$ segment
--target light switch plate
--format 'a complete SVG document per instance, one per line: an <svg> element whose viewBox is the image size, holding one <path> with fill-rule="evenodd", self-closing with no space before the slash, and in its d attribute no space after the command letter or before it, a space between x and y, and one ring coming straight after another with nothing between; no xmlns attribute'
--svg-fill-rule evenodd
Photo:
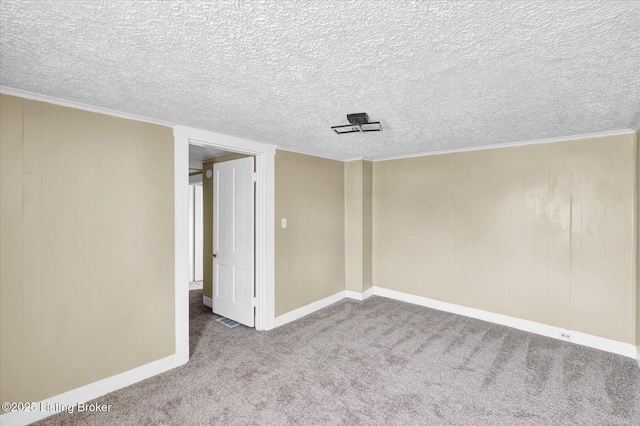
<svg viewBox="0 0 640 426"><path fill-rule="evenodd" d="M282 229L287 228L287 220L286 218L282 218L281 221L281 227L284 228Z"/></svg>

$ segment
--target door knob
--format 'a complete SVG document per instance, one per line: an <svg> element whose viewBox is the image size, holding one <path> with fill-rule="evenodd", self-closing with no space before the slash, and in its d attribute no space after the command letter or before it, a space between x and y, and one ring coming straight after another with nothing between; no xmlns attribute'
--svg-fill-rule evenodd
<svg viewBox="0 0 640 426"><path fill-rule="evenodd" d="M215 258L217 257L217 254L215 254L211 255Z"/></svg>

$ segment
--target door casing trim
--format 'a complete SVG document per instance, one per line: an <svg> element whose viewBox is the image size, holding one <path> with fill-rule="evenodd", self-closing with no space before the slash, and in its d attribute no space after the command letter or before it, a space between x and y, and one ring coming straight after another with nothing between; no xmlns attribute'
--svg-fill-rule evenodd
<svg viewBox="0 0 640 426"><path fill-rule="evenodd" d="M176 356L179 364L188 362L189 352L188 238L188 144L213 147L233 152L247 154L255 156L256 173L255 234L256 241L255 252L256 297L257 301L255 324L257 330L271 330L275 325L275 164L276 146L184 126L177 125L173 127L174 139L175 216L175 328Z"/></svg>

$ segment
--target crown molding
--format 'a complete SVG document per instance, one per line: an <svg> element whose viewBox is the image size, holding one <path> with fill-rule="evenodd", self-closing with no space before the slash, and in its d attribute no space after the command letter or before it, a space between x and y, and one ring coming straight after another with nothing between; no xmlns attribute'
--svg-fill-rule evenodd
<svg viewBox="0 0 640 426"><path fill-rule="evenodd" d="M422 152L418 153L379 158L363 157L357 157L345 159L338 158L303 150L286 147L278 146L278 150L290 152L322 158L347 163L347 162L364 160L365 161L374 162L414 158L435 155L449 154L484 150L505 148L544 144L603 137L631 134L635 134L638 131L628 128L618 130L599 132L558 137L530 140L478 146L457 148L444 150Z"/></svg>
<svg viewBox="0 0 640 426"><path fill-rule="evenodd" d="M370 160L374 162L413 158L436 155L495 149L554 143L575 140L631 134L636 132L631 129L622 129L614 131L609 131L559 137L522 141L506 143L466 147L426 152L388 157Z"/></svg>
<svg viewBox="0 0 640 426"><path fill-rule="evenodd" d="M639 132L640 128L634 130L630 128L618 130L540 139L496 144L431 151L402 155L379 158L359 157L344 159L309 151L280 146L276 149L284 151L317 157L335 161L346 162L362 160L374 162L413 158L426 156L494 149L562 142L574 140L621 135ZM116 117L169 127L183 127L170 122L109 109L74 101L59 98L0 85L0 93L27 99L98 113Z"/></svg>
<svg viewBox="0 0 640 426"><path fill-rule="evenodd" d="M340 162L353 161L351 160L346 160L317 153L308 151L290 148L289 147L277 146L277 150L290 152L293 153L311 156ZM355 160L357 159L352 159Z"/></svg>
<svg viewBox="0 0 640 426"><path fill-rule="evenodd" d="M0 93L8 95L47 103L102 114L132 120L168 127L172 127L174 123L128 113L109 109L74 101L59 98L4 86L0 86Z"/></svg>

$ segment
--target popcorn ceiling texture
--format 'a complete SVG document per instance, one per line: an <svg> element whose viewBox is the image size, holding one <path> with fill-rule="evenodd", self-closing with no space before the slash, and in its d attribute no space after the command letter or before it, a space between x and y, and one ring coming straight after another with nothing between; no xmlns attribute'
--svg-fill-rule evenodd
<svg viewBox="0 0 640 426"><path fill-rule="evenodd" d="M112 1L1 1L0 85L20 89L340 159L372 158L640 127L640 1L493 1L429 2L357 0L349 1ZM371 120L383 122L383 133L335 135L329 126L347 123L346 113L367 112Z"/></svg>

